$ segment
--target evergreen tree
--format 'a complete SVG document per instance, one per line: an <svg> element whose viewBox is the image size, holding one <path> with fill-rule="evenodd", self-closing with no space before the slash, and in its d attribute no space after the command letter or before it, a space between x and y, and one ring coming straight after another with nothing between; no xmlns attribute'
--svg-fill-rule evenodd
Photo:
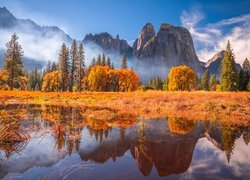
<svg viewBox="0 0 250 180"><path fill-rule="evenodd" d="M247 74L250 75L250 63L248 59L249 58L246 58L243 63L243 70L244 70L249 73Z"/></svg>
<svg viewBox="0 0 250 180"><path fill-rule="evenodd" d="M75 39L74 39L71 46L70 53L70 74L69 91L71 92L73 91L73 87L76 83L76 69L77 57L78 49L77 44Z"/></svg>
<svg viewBox="0 0 250 180"><path fill-rule="evenodd" d="M204 74L202 82L203 90L207 90L205 91L209 90L209 86L210 78L209 70L207 69Z"/></svg>
<svg viewBox="0 0 250 180"><path fill-rule="evenodd" d="M127 69L127 63L126 54L123 54L122 60L121 69Z"/></svg>
<svg viewBox="0 0 250 180"><path fill-rule="evenodd" d="M228 41L224 57L222 61L221 81L221 87L223 91L236 91L238 86L238 76L235 65L235 61L234 54L229 41Z"/></svg>
<svg viewBox="0 0 250 180"><path fill-rule="evenodd" d="M51 72L51 61L49 60L44 70L43 75L43 76L47 73Z"/></svg>
<svg viewBox="0 0 250 180"><path fill-rule="evenodd" d="M65 43L63 43L61 47L61 49L59 55L59 71L62 83L61 81L61 87L62 91L67 91L69 80L69 72L70 68L68 67L70 67L69 62L69 49L67 48Z"/></svg>
<svg viewBox="0 0 250 180"><path fill-rule="evenodd" d="M239 90L244 91L248 90L247 89L247 87L250 77L250 64L248 59L246 58L244 62L243 63L243 67L240 71L239 76Z"/></svg>
<svg viewBox="0 0 250 180"><path fill-rule="evenodd" d="M41 86L42 80L41 74L38 73L38 69L36 67L29 75L28 82L29 80L29 90L36 91L34 90L38 91L36 90L41 90Z"/></svg>
<svg viewBox="0 0 250 180"><path fill-rule="evenodd" d="M111 65L111 69L114 70L115 69L114 64L113 62Z"/></svg>
<svg viewBox="0 0 250 180"><path fill-rule="evenodd" d="M93 57L90 67L92 67L96 65L96 59L97 58Z"/></svg>
<svg viewBox="0 0 250 180"><path fill-rule="evenodd" d="M104 53L103 52L102 57L101 64L102 66L106 66L106 58Z"/></svg>
<svg viewBox="0 0 250 180"><path fill-rule="evenodd" d="M77 76L76 74L76 82L77 90L80 91L81 91L81 82L84 76L85 59L85 58L83 45L82 42L79 46L78 55L77 63L76 72Z"/></svg>
<svg viewBox="0 0 250 180"><path fill-rule="evenodd" d="M4 61L5 63L5 69L8 71L9 75L9 81L8 79L9 85L11 90L13 90L14 84L17 79L21 76L23 75L23 66L22 57L23 53L21 45L19 45L18 39L19 39L15 32L11 37L11 40L6 44L7 50Z"/></svg>
<svg viewBox="0 0 250 180"><path fill-rule="evenodd" d="M215 91L216 90L217 80L216 76L214 73L211 77L210 83L209 87L211 88L209 89Z"/></svg>
<svg viewBox="0 0 250 180"><path fill-rule="evenodd" d="M111 69L111 61L109 57L108 56L106 65L110 67Z"/></svg>
<svg viewBox="0 0 250 180"><path fill-rule="evenodd" d="M55 71L59 68L57 68L57 64L54 62L53 61L51 68L51 72Z"/></svg>
<svg viewBox="0 0 250 180"><path fill-rule="evenodd" d="M96 65L101 65L101 58L100 53L97 58L97 62Z"/></svg>

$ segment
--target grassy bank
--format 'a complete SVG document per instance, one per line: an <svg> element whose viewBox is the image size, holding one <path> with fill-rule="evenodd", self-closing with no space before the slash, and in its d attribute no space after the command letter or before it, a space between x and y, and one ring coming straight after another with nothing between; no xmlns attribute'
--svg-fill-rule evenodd
<svg viewBox="0 0 250 180"><path fill-rule="evenodd" d="M90 92L72 93L42 92L12 91L0 91L0 104L26 103L33 104L44 104L74 106L109 108L115 109L122 113L127 113L135 115L142 118L160 118L168 116L194 120L216 120L238 124L250 125L250 93L246 92L201 92L203 91L195 92L167 92L157 91L116 93L114 92Z"/></svg>

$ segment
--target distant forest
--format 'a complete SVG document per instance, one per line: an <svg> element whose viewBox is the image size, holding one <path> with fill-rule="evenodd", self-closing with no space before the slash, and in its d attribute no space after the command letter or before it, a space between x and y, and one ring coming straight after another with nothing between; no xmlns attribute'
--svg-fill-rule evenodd
<svg viewBox="0 0 250 180"><path fill-rule="evenodd" d="M11 36L11 40L6 44L7 50L4 59L4 68L0 70L0 90L17 90L40 91L74 92L87 91L103 91L122 92L140 90L159 90L182 91L198 90L215 91L250 91L250 64L247 58L244 61L242 69L238 73L236 70L236 65L233 50L231 47L230 42L228 41L224 57L222 61L222 69L220 78L214 74L210 75L209 70L206 70L202 78L198 78L196 73L189 67L184 65L172 67L166 79L162 79L159 77L152 79L146 84L141 84L139 76L133 68L128 69L126 54L123 54L120 68L116 69L110 58L106 57L105 53L97 55L97 57L93 57L91 64L87 67L85 63L84 47L82 43L78 44L74 39L69 49L64 42L60 49L58 63L52 62L49 61L46 67L42 72L35 68L35 69L30 72L24 71L22 58L24 53L21 46L18 41L18 37L15 33Z"/></svg>

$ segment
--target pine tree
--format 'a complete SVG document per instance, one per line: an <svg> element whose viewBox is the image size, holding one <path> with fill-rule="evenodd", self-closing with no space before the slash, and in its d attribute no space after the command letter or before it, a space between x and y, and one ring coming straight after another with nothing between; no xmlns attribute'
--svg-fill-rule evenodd
<svg viewBox="0 0 250 180"><path fill-rule="evenodd" d="M15 32L11 37L11 40L6 44L7 50L4 61L5 63L5 69L8 71L9 75L9 85L11 90L13 90L14 84L16 79L23 75L23 66L22 57L23 53L21 45L19 45L18 39L19 39Z"/></svg>
<svg viewBox="0 0 250 180"><path fill-rule="evenodd" d="M49 59L45 69L45 73L44 74L51 72L51 61Z"/></svg>
<svg viewBox="0 0 250 180"><path fill-rule="evenodd" d="M108 56L106 65L110 67L111 69L111 61L109 57Z"/></svg>
<svg viewBox="0 0 250 180"><path fill-rule="evenodd" d="M210 83L209 87L211 88L209 89L215 91L216 90L217 80L216 76L214 73L211 77Z"/></svg>
<svg viewBox="0 0 250 180"><path fill-rule="evenodd" d="M55 62L53 62L51 68L51 72L58 70L57 65Z"/></svg>
<svg viewBox="0 0 250 180"><path fill-rule="evenodd" d="M77 44L75 39L74 39L71 46L70 53L70 80L69 91L71 92L73 91L73 87L76 83L76 69L77 57L78 49Z"/></svg>
<svg viewBox="0 0 250 180"><path fill-rule="evenodd" d="M127 65L126 54L123 54L122 60L121 69L127 69Z"/></svg>
<svg viewBox="0 0 250 180"><path fill-rule="evenodd" d="M204 74L202 82L203 90L207 90L205 91L209 90L209 86L210 78L209 70L207 69Z"/></svg>
<svg viewBox="0 0 250 180"><path fill-rule="evenodd" d="M42 74L38 73L38 69L36 67L29 75L28 82L29 80L29 90L36 91L34 90L38 91L36 90L41 90L41 86L42 80L41 75Z"/></svg>
<svg viewBox="0 0 250 180"><path fill-rule="evenodd" d="M243 63L243 69L247 72L248 72L249 75L250 73L250 63L248 59L249 58L246 58Z"/></svg>
<svg viewBox="0 0 250 180"><path fill-rule="evenodd" d="M224 57L222 61L221 81L221 86L223 91L236 91L238 86L238 74L236 70L235 63L235 61L234 54L229 41L228 41Z"/></svg>
<svg viewBox="0 0 250 180"><path fill-rule="evenodd" d="M76 74L77 74L76 77L76 82L77 90L80 91L81 91L81 82L84 76L85 59L85 58L83 45L82 42L79 46L78 55L77 61Z"/></svg>
<svg viewBox="0 0 250 180"><path fill-rule="evenodd" d="M250 77L249 77L250 75L250 64L247 58L246 58L243 63L243 67L240 71L239 76L239 90L244 91L248 90L247 89L247 87Z"/></svg>
<svg viewBox="0 0 250 180"><path fill-rule="evenodd" d="M97 62L96 65L101 65L101 58L100 53L97 58Z"/></svg>
<svg viewBox="0 0 250 180"><path fill-rule="evenodd" d="M90 67L92 67L96 65L96 60L94 56L93 59L92 59Z"/></svg>
<svg viewBox="0 0 250 180"><path fill-rule="evenodd" d="M70 71L69 64L69 49L67 48L65 43L63 43L61 47L61 49L59 55L59 71L62 82L61 87L62 91L66 91L68 87L69 79L69 69Z"/></svg>
<svg viewBox="0 0 250 180"><path fill-rule="evenodd" d="M111 69L114 70L115 69L114 64L113 62L111 65Z"/></svg>
<svg viewBox="0 0 250 180"><path fill-rule="evenodd" d="M102 57L101 64L102 66L106 66L106 58L104 53L103 52Z"/></svg>

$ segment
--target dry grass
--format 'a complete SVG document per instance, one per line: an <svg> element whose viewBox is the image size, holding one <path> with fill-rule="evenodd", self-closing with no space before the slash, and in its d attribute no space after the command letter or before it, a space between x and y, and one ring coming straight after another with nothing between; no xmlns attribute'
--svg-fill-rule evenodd
<svg viewBox="0 0 250 180"><path fill-rule="evenodd" d="M246 92L205 92L201 91L197 92L165 92L157 91L116 93L114 92L88 92L76 93L38 92L16 91L0 91L0 104L22 103L41 104L50 104L59 105L76 106L108 108L114 109L121 113L132 114L142 118L160 118L168 116L196 120L210 120L214 121L218 120L229 123L245 125L250 125L250 93Z"/></svg>

